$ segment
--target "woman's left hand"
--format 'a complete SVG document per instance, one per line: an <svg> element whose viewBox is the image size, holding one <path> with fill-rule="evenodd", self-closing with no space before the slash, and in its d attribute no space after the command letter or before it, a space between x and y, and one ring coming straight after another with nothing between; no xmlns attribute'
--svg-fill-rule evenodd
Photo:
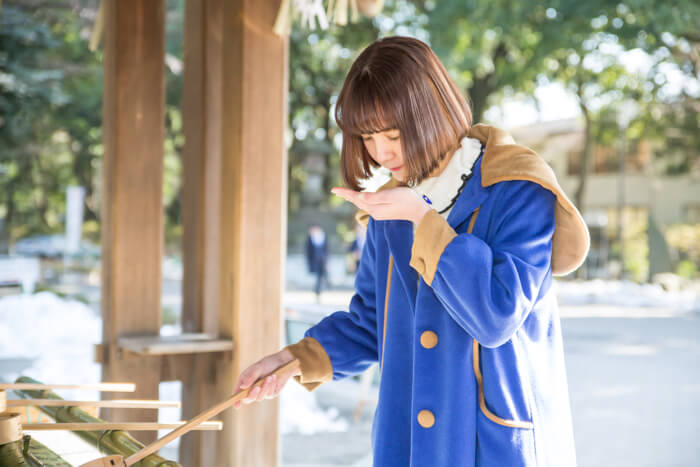
<svg viewBox="0 0 700 467"><path fill-rule="evenodd" d="M414 191L407 187L399 187L387 189L376 193L368 192L360 192L341 187L335 187L330 191L339 196L352 203L360 209L366 212L376 220L390 220L394 219L411 221L418 224L425 214L431 209L428 204L419 197Z"/></svg>

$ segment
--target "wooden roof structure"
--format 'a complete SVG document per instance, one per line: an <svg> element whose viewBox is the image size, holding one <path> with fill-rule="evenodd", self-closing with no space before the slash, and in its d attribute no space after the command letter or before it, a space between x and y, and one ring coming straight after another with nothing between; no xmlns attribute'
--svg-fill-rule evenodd
<svg viewBox="0 0 700 467"><path fill-rule="evenodd" d="M251 363L281 347L283 322L281 305L286 237L286 156L283 137L286 122L288 41L273 31L281 0L202 0L186 2L185 31L183 122L186 140L183 157L183 332L191 334L185 339L165 342L160 338L163 235L162 183L165 97L165 0L104 0L104 95L103 112L104 164L102 226L102 294L103 340L95 356L103 365L103 381L136 381L138 399L157 399L159 382L177 380L183 383L183 419L187 419L232 394L239 372ZM180 443L180 464L188 466L276 466L280 456L277 400L223 412L224 432L188 434ZM154 412L128 413L129 421L156 421ZM124 421L128 415L119 409L110 409L106 419ZM155 435L137 434L147 444Z"/></svg>

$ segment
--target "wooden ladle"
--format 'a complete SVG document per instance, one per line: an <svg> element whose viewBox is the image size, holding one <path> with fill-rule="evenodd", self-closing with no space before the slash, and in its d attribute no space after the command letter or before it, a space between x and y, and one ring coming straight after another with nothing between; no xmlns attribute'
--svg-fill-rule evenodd
<svg viewBox="0 0 700 467"><path fill-rule="evenodd" d="M300 364L299 360L295 359L290 362L280 367L270 374L259 379L247 389L238 392L227 399L197 415L187 423L169 433L125 459L122 455L115 455L99 458L81 465L80 467L127 467L132 465L146 457L154 453L173 440L182 436L203 422L225 410L240 400L244 399L252 389L262 385L267 377L273 375L278 376L298 369Z"/></svg>

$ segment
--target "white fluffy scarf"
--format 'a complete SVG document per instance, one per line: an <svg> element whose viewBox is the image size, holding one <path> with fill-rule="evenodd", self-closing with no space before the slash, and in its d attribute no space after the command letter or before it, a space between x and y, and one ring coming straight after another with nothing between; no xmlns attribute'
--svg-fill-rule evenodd
<svg viewBox="0 0 700 467"><path fill-rule="evenodd" d="M444 170L437 176L426 178L420 184L410 187L435 210L445 218L448 216L460 191L471 175L473 167L481 152L481 143L478 139L466 137L461 140L461 146L454 153Z"/></svg>

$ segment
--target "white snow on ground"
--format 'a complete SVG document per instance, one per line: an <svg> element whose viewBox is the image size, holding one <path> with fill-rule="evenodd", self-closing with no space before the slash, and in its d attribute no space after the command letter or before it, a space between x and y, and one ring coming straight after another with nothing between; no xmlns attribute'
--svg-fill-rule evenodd
<svg viewBox="0 0 700 467"><path fill-rule="evenodd" d="M280 395L281 412L280 429L283 434L292 433L300 433L306 435L310 435L320 432L343 432L348 430L348 422L344 419L338 417L338 409L330 408L324 411L319 407L314 394L308 391L294 381L290 381L285 387Z"/></svg>
<svg viewBox="0 0 700 467"><path fill-rule="evenodd" d="M77 301L65 300L48 291L31 295L16 295L0 298L0 358L26 358L35 359L32 367L21 373L46 383L61 384L78 384L100 382L100 366L94 362L94 345L101 341L101 319L86 305ZM97 391L62 390L56 392L65 398L97 398ZM8 382L13 382L20 374L3 374L0 378Z"/></svg>
<svg viewBox="0 0 700 467"><path fill-rule="evenodd" d="M22 371L22 375L29 376L45 383L64 384L95 383L101 381L100 366L94 362L94 344L101 342L102 329L100 317L86 305L81 302L63 299L50 292L43 292L32 295L14 295L0 298L0 359L27 358L34 360L32 367ZM284 390L281 399L281 433L297 433L310 434L326 431L347 431L347 421L339 419L335 409L321 410L317 404L315 396L294 382L290 382ZM160 399L165 400L179 400L181 396L180 382L167 382L160 385ZM96 391L74 390L56 390L65 399L96 399L100 396ZM162 422L176 421L180 419L180 409L162 409L158 419ZM76 436L67 438L77 440L78 445L70 449L65 438L61 437L62 452L78 452L85 448ZM0 381L13 382L20 374L0 374ZM178 332L179 328L175 326L166 326L162 331L162 335L171 335Z"/></svg>
<svg viewBox="0 0 700 467"><path fill-rule="evenodd" d="M623 307L649 307L668 308L678 311L700 311L700 295L696 290L666 291L658 284L638 284L633 282L605 280L573 281L556 280L555 284L557 296L560 304L569 305L598 304L613 305Z"/></svg>

